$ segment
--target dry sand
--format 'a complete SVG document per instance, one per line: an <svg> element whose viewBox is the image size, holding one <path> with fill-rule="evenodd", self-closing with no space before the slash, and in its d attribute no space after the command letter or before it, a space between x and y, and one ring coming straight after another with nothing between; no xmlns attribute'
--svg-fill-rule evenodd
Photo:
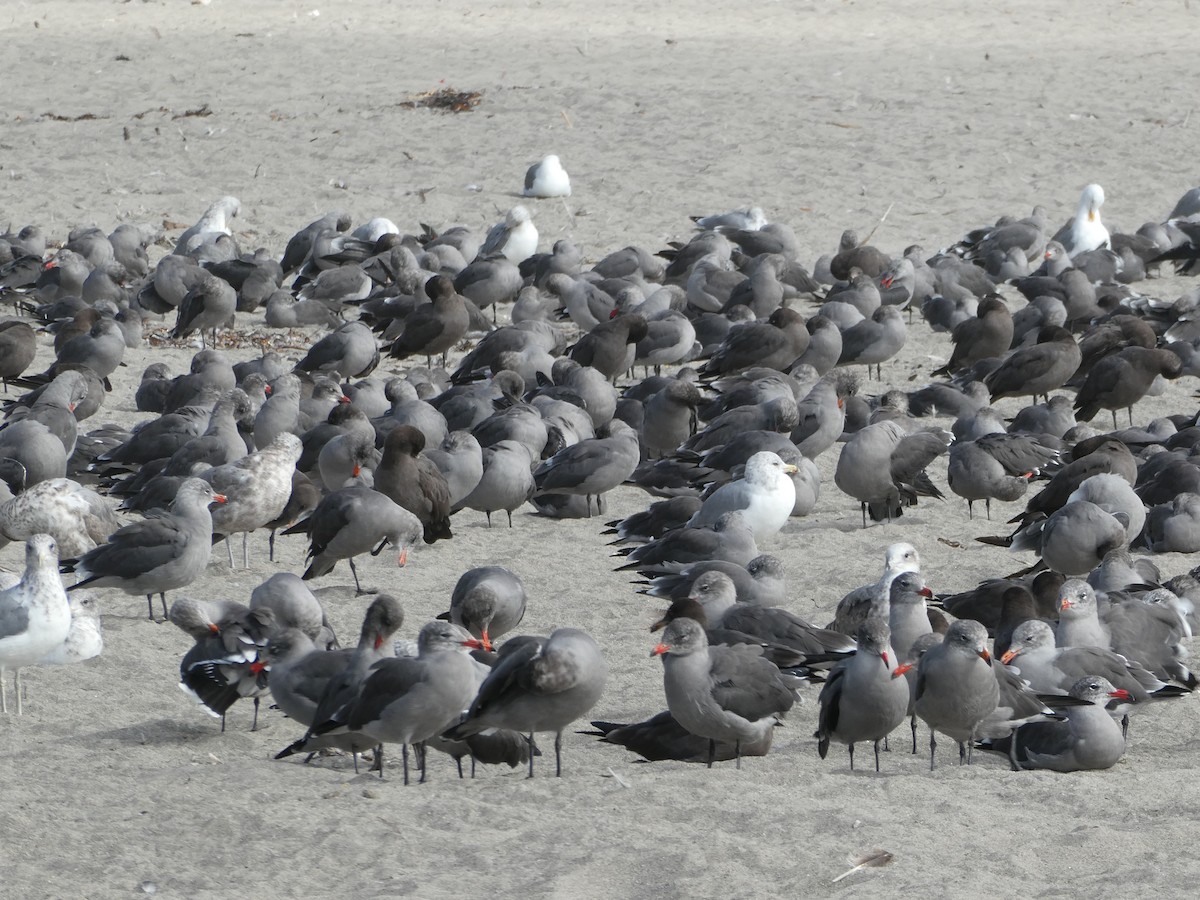
<svg viewBox="0 0 1200 900"><path fill-rule="evenodd" d="M973 227L1041 203L1065 221L1088 181L1106 187L1105 221L1128 229L1164 215L1196 178L1196 14L1187 3L833 3L613 3L133 2L53 0L5 4L0 21L6 66L1 158L5 222L37 222L60 239L73 224L190 223L218 195L241 197L240 238L279 252L290 233L331 208L391 217L402 226L490 223L511 203L527 164L556 151L572 174L574 197L535 205L544 246L569 235L594 259L619 246L687 238L688 216L754 202L797 229L809 264L850 226L865 234L890 210L874 241L893 253L916 241L932 251ZM144 620L144 601L105 591L106 655L82 668L29 671L27 713L0 728L3 897L126 897L154 888L161 897L630 896L1013 895L1188 894L1200 869L1187 845L1197 800L1198 720L1191 697L1137 718L1123 763L1096 775L1012 774L1003 759L981 756L961 770L945 748L937 773L898 736L880 774L849 771L840 748L822 763L814 751L815 691L791 717L770 757L717 767L636 763L630 754L575 734L567 737L563 780L492 771L460 782L447 759L432 760L431 783L418 789L352 772L347 759L306 765L270 759L299 729L270 710L252 735L249 705L234 707L226 734L174 686L185 636ZM453 541L420 550L402 572L375 558L362 566L366 582L395 591L408 607L407 635L443 608L462 570L491 561L516 568L531 588L527 631L575 624L599 637L613 670L595 717L632 720L663 708L660 663L648 658L652 610L613 569L596 522L551 522L520 513L511 532L463 512ZM794 610L822 622L845 590L878 577L884 545L903 538L918 545L934 589L952 592L1027 562L970 539L989 530L956 499L923 504L896 524L860 530L858 507L833 488L830 452L821 506L767 546L786 560ZM241 598L278 567L300 570L305 547L289 538L275 567L256 535L252 569L229 571L220 549L195 594ZM918 325L905 352L883 370L888 385L921 381L948 354L948 341ZM352 637L364 607L343 566L316 584L342 636ZM485 92L476 112L454 115L400 108L412 95L445 86ZM153 350L132 355L97 423L134 420L132 386ZM848 852L888 848L896 862L831 885ZM1195 409L1190 377L1137 415ZM620 489L609 498L614 516L645 506L641 492ZM1172 298L1193 282L1165 278L1143 287ZM1159 560L1167 576L1190 569L1194 560L1176 554ZM8 546L0 563L19 567L21 547ZM178 372L189 354L167 353Z"/></svg>

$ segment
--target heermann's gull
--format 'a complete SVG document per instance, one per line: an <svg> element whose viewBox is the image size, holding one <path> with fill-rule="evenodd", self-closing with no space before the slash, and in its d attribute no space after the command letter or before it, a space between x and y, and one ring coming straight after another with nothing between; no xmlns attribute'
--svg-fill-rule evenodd
<svg viewBox="0 0 1200 900"><path fill-rule="evenodd" d="M207 565L211 552L212 520L209 503L225 503L224 496L215 492L212 486L197 478L188 478L180 486L169 513L150 513L145 520L127 525L110 535L106 542L73 561L64 561L64 571L73 572L81 578L67 590L73 590L90 585L98 587L117 587L129 594L146 595L148 602L149 618L153 619L152 596L158 592L166 615L165 592L190 585Z"/></svg>
<svg viewBox="0 0 1200 900"><path fill-rule="evenodd" d="M1025 512L1014 517L1009 522L1020 522L1024 525L1045 517L1063 506L1074 491L1088 478L1097 474L1110 473L1119 475L1132 485L1137 479L1138 466L1129 449L1119 441L1107 436L1078 442L1072 450L1073 459L1061 468L1040 492L1027 500Z"/></svg>
<svg viewBox="0 0 1200 900"><path fill-rule="evenodd" d="M253 697L255 710L251 730L256 730L260 697L267 687L266 663L262 657L275 618L271 609L262 608L252 611L240 603L229 601L207 601L184 597L173 602L168 619L195 639L194 645L183 657L180 664L180 688L204 707L212 715L221 719L224 733L228 709L242 697Z"/></svg>
<svg viewBox="0 0 1200 900"><path fill-rule="evenodd" d="M701 370L704 375L717 376L738 372L751 367L762 367L785 370L808 348L809 337L804 318L799 312L782 306L773 312L765 322L749 322L730 330L726 338Z"/></svg>
<svg viewBox="0 0 1200 900"><path fill-rule="evenodd" d="M276 626L297 628L307 635L314 644L323 650L337 645L337 641L320 602L299 576L289 572L279 572L262 582L251 592L249 606L251 610L266 606L274 612Z"/></svg>
<svg viewBox="0 0 1200 900"><path fill-rule="evenodd" d="M591 723L596 730L579 733L600 736L604 742L618 745L651 761L672 760L697 763L707 763L710 751L709 741L686 730L678 723L667 709L641 722L626 724L597 721ZM727 761L739 756L765 756L770 749L774 733L768 729L760 741L737 744L723 741L717 741L714 761Z"/></svg>
<svg viewBox="0 0 1200 900"><path fill-rule="evenodd" d="M1063 772L1106 769L1116 764L1124 753L1125 741L1120 729L1105 707L1112 701L1129 701L1129 691L1114 687L1106 678L1096 675L1087 675L1075 682L1068 694L1082 703L1062 707L1058 712L1066 721L1033 722L1020 726L1010 737L986 742L984 748L1007 754L1014 769L1046 769Z"/></svg>
<svg viewBox="0 0 1200 900"><path fill-rule="evenodd" d="M865 243L860 244L857 232L847 229L841 235L837 254L830 261L830 270L834 278L844 280L848 278L853 268L858 268L865 274L872 278L878 277L886 270L891 261L889 257L877 248Z"/></svg>
<svg viewBox="0 0 1200 900"><path fill-rule="evenodd" d="M743 513L757 541L774 535L786 524L795 504L796 488L788 475L799 471L795 465L786 464L778 455L770 451L759 451L747 461L743 478L722 485L704 500L700 509L685 523L690 527L698 527L714 524L720 516L727 512L738 510Z"/></svg>
<svg viewBox="0 0 1200 900"><path fill-rule="evenodd" d="M636 431L620 420L613 420L608 427L608 436L581 441L560 451L540 466L534 473L534 480L539 492L563 493L587 496L596 498L597 512L603 512L602 496L626 480L633 472L639 460L639 445Z"/></svg>
<svg viewBox="0 0 1200 900"><path fill-rule="evenodd" d="M717 740L735 743L735 758L740 769L740 743L760 742L795 702L794 686L798 681L783 674L762 656L762 649L748 645L709 646L704 630L694 619L678 618L665 628L661 641L650 654L662 656L665 692L669 710L678 722L692 734L709 739L709 768L714 760Z"/></svg>
<svg viewBox="0 0 1200 900"><path fill-rule="evenodd" d="M751 560L745 567L721 560L704 560L688 566L676 573L657 574L642 583L650 586L638 591L642 594L674 600L687 598L695 580L706 571L717 570L724 572L734 582L737 601L765 606L778 606L787 600L786 582L782 561L773 555L763 554Z"/></svg>
<svg viewBox="0 0 1200 900"><path fill-rule="evenodd" d="M274 519L264 525L270 530L268 539L269 551L269 559L273 561L276 532L281 528L291 527L302 517L314 510L322 498L321 492L308 477L299 472L293 472L292 477L291 492L282 512Z"/></svg>
<svg viewBox="0 0 1200 900"><path fill-rule="evenodd" d="M58 573L58 551L54 539L48 535L33 535L26 543L24 572L18 584L0 592L0 712L8 712L3 673L13 669L18 715L23 713L22 687L20 671L22 667L35 664L67 639L71 625L70 607Z"/></svg>
<svg viewBox="0 0 1200 900"><path fill-rule="evenodd" d="M1032 523L1012 536L1011 550L1015 551L1032 550L1038 554L1047 567L1067 575L1084 575L1100 563L1109 551L1128 547L1129 539L1123 522L1096 504L1086 500L1070 501L1045 519Z"/></svg>
<svg viewBox="0 0 1200 900"><path fill-rule="evenodd" d="M1121 408L1127 408L1131 426L1133 406L1146 395L1157 378L1176 379L1183 373L1182 361L1174 352L1164 349L1150 349L1134 346L1125 348L1098 361L1088 374L1075 400L1076 418L1081 421L1091 421L1100 409L1111 410L1114 430L1116 426L1116 411Z"/></svg>
<svg viewBox="0 0 1200 900"><path fill-rule="evenodd" d="M1182 644L1189 632L1189 627L1177 611L1168 605L1136 599L1120 599L1118 594L1108 597L1108 604L1102 621L1094 589L1084 581L1073 580L1064 583L1059 596L1059 621L1056 630L1056 641L1059 647L1098 647L1110 649L1145 667L1163 681L1172 679L1190 688L1197 687L1198 681L1183 662L1187 652Z"/></svg>
<svg viewBox="0 0 1200 900"><path fill-rule="evenodd" d="M1013 336L1013 322L1011 313L1002 298L998 296L987 296L980 301L975 318L960 323L951 333L951 340L954 348L947 363L942 367L933 371L933 375L950 375L969 368L980 360L990 357L1000 357L1010 348Z"/></svg>
<svg viewBox="0 0 1200 900"><path fill-rule="evenodd" d="M287 432L296 433L299 429L299 424L301 393L301 383L299 378L291 373L287 373L276 378L271 384L270 394L260 408L255 417L254 426L255 446L260 449L269 445L280 433Z"/></svg>
<svg viewBox="0 0 1200 900"><path fill-rule="evenodd" d="M570 180L557 155L551 154L546 156L539 162L529 167L524 178L523 195L527 197L542 198L567 197L571 195Z"/></svg>
<svg viewBox="0 0 1200 900"><path fill-rule="evenodd" d="M385 438L382 458L374 474L375 488L412 513L423 523L425 543L452 537L449 520L451 508L449 484L434 462L419 455L425 446L425 435L413 426L402 425L393 429Z"/></svg>
<svg viewBox="0 0 1200 900"><path fill-rule="evenodd" d="M20 376L32 365L37 349L36 337L31 327L23 322L10 320L0 324L0 378L7 394L9 380Z"/></svg>
<svg viewBox="0 0 1200 900"><path fill-rule="evenodd" d="M556 775L561 776L561 755L562 733L566 726L590 710L602 694L607 678L607 664L598 645L590 635L575 628L558 628L547 637L519 636L508 640L500 649L497 663L482 684L463 721L447 731L446 736L452 739L467 737L490 728L504 728L528 734L532 745L534 732L555 731ZM529 778L533 775L533 755L529 759Z"/></svg>
<svg viewBox="0 0 1200 900"><path fill-rule="evenodd" d="M296 366L298 371L334 374L343 379L367 377L379 363L379 352L374 335L363 322L350 322L315 343Z"/></svg>
<svg viewBox="0 0 1200 900"><path fill-rule="evenodd" d="M504 439L482 449L482 474L477 484L454 508L469 508L485 512L489 528L491 524L491 513L502 509L507 513L510 529L512 526L512 511L519 507L532 497L536 490L535 480L531 471L532 454L527 444L515 440Z"/></svg>
<svg viewBox="0 0 1200 900"><path fill-rule="evenodd" d="M385 659L375 664L362 684L354 701L333 720L315 725L313 731L317 735L342 729L361 732L377 741L402 744L405 785L409 783L408 744L416 745L424 783L425 777L424 742L438 735L471 700L475 688L474 663L464 650L480 644L461 628L449 623L434 621L423 626L418 637L419 656ZM379 756L379 772L383 776L382 755Z"/></svg>
<svg viewBox="0 0 1200 900"><path fill-rule="evenodd" d="M870 378L872 364L876 369L877 375L882 381L881 364L896 355L903 347L907 338L907 331L899 308L891 306L880 306L867 318L842 331L842 350L838 362L839 366L865 364Z"/></svg>
<svg viewBox="0 0 1200 900"><path fill-rule="evenodd" d="M1030 467L1020 471L1015 471L1005 464L1009 460L999 458L992 451L996 444L985 437L974 441L958 441L950 447L947 481L951 491L967 500L969 517L973 519L973 503L977 500L984 500L989 521L991 499L1011 502L1020 499L1027 491L1030 478L1036 473L1038 467Z"/></svg>
<svg viewBox="0 0 1200 900"><path fill-rule="evenodd" d="M820 711L816 736L820 758L825 759L831 741L848 744L851 771L854 767L854 743L862 741L873 741L875 753L875 771L879 771L879 745L904 719L909 707L909 686L902 676L908 667L900 666L890 643L890 631L884 622L868 622L861 627L856 635L857 649L850 658L835 665L819 695Z"/></svg>
<svg viewBox="0 0 1200 900"><path fill-rule="evenodd" d="M211 330L214 342L217 329L225 326L232 318L236 310L237 296L235 290L225 280L204 271L196 280L193 286L184 297L178 308L176 325L169 335L174 338L183 338L198 331L204 344L205 332Z"/></svg>
<svg viewBox="0 0 1200 900"><path fill-rule="evenodd" d="M647 334L636 343L634 366L654 367L656 375L660 372L661 366L679 364L688 358L696 341L696 333L693 324L683 313L673 309L667 309L647 317Z"/></svg>
<svg viewBox="0 0 1200 900"><path fill-rule="evenodd" d="M1141 539L1144 546L1156 553L1180 552L1191 553L1200 551L1200 495L1190 492L1183 492L1167 503L1159 504L1148 510L1145 527Z"/></svg>
<svg viewBox="0 0 1200 900"><path fill-rule="evenodd" d="M445 276L435 275L426 282L424 290L432 302L415 308L405 319L403 332L393 341L389 353L391 357L403 359L411 355L423 354L427 360L427 364L432 365L432 358L440 354L442 358L442 365L446 366L446 355L466 334L469 324L469 315L463 297L455 291L453 282Z"/></svg>
<svg viewBox="0 0 1200 900"><path fill-rule="evenodd" d="M337 718L343 721L348 708L356 699L362 683L376 662L394 655L393 636L403 624L404 610L398 600L389 594L381 593L372 602L365 613L356 648L332 651L283 674L279 690L286 694L284 712L308 727L307 734L275 755L278 760L299 752L308 752L307 762L317 750L332 748L352 752L357 771L357 754L375 746L375 741L365 735L345 729L338 729L338 733L315 734L312 728ZM288 652L288 647L282 647L280 652Z"/></svg>
<svg viewBox="0 0 1200 900"><path fill-rule="evenodd" d="M83 592L70 598L71 623L66 640L38 660L37 665L43 666L60 665L72 665L95 658L103 652L103 638L98 600L96 596L89 592Z"/></svg>
<svg viewBox="0 0 1200 900"><path fill-rule="evenodd" d="M634 548L624 548L615 555L627 557L627 562L617 569L676 571L689 564L703 560L720 559L744 565L759 554L752 531L741 510L723 513L713 526L701 528L684 527L667 533L662 538Z"/></svg>
<svg viewBox="0 0 1200 900"><path fill-rule="evenodd" d="M584 366L591 366L613 382L632 367L636 352L636 343L648 335L648 325L644 317L635 312L600 322L586 333L570 350L570 357Z"/></svg>
<svg viewBox="0 0 1200 900"><path fill-rule="evenodd" d="M959 620L951 624L942 643L928 649L920 659L915 693L914 711L930 728L930 766L933 771L936 759L936 733L941 732L958 742L960 765L968 761L968 748L976 740L978 727L997 709L1000 691L986 646L987 632L982 625L972 620Z"/></svg>
<svg viewBox="0 0 1200 900"><path fill-rule="evenodd" d="M785 647L804 657L804 662L826 662L832 658L838 658L855 647L852 640L836 632L817 628L785 609L737 601L735 582L721 570L703 572L693 583L687 598L700 603L709 629L734 631L769 644ZM674 607L651 629L656 630L678 617Z"/></svg>
<svg viewBox="0 0 1200 900"><path fill-rule="evenodd" d="M892 420L883 420L860 429L843 447L835 471L835 483L842 491L860 502L864 529L869 511L873 521L888 520L901 515L904 506L915 505L918 495L941 497L941 493L932 483L924 472L924 468L947 449L949 434L922 431L907 436L901 425Z"/></svg>
<svg viewBox="0 0 1200 900"><path fill-rule="evenodd" d="M422 454L435 464L446 480L452 509L456 509L475 488L483 477L483 454L477 439L467 431L452 431L438 447L427 447Z"/></svg>
<svg viewBox="0 0 1200 900"><path fill-rule="evenodd" d="M449 611L438 616L464 628L472 635L482 640L485 650L491 651L493 639L507 633L520 624L525 612L526 594L524 584L518 575L505 567L492 565L470 569L460 576L453 589Z"/></svg>
<svg viewBox="0 0 1200 900"><path fill-rule="evenodd" d="M302 577L306 580L328 574L340 559L348 560L355 582L357 595L363 593L353 561L354 557L366 552L377 556L388 543L399 548L398 565L405 565L409 547L421 540L423 528L416 517L383 494L364 486L353 486L334 491L321 500L309 518L286 530L284 534L309 533L310 543L307 558L310 562Z"/></svg>
<svg viewBox="0 0 1200 900"><path fill-rule="evenodd" d="M644 542L662 537L666 532L685 525L688 521L700 508L701 502L698 497L681 496L656 501L643 511L632 514L623 519L607 522L602 534L618 536L609 545L627 542Z"/></svg>
<svg viewBox="0 0 1200 900"><path fill-rule="evenodd" d="M879 580L875 583L861 586L844 595L836 608L834 620L828 627L843 634L853 635L868 618L873 610L878 610L881 616L886 612L884 604L889 600L891 585L897 576L904 572L920 572L920 556L915 547L904 541L887 546L885 553L885 567Z"/></svg>
<svg viewBox="0 0 1200 900"><path fill-rule="evenodd" d="M248 568L248 534L270 523L282 513L292 493L292 477L302 449L300 439L291 433L282 433L268 446L233 462L202 472L200 477L227 499L212 515L212 533L225 536L231 569L233 565L232 547L229 539L234 534L243 532L243 565Z"/></svg>
<svg viewBox="0 0 1200 900"><path fill-rule="evenodd" d="M1038 395L1046 395L1066 384L1079 366L1082 356L1073 335L1063 327L1047 326L1038 333L1038 343L1033 346L1016 350L1002 362L1000 366L984 379L993 400L1011 396L1031 396L1035 403Z"/></svg>
<svg viewBox="0 0 1200 900"><path fill-rule="evenodd" d="M1003 656L1003 662L1015 665L1034 690L1044 694L1067 694L1074 683L1089 674L1103 676L1113 684L1127 691L1133 703L1181 696L1189 692L1186 688L1166 683L1140 664L1110 650L1100 647L1056 647L1053 628L1041 620L1030 620L1019 625L1014 633L1012 646Z"/></svg>

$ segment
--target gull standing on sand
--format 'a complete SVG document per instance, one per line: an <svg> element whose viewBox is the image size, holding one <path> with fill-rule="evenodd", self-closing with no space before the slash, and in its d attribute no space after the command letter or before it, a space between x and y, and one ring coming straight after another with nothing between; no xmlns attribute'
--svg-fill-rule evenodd
<svg viewBox="0 0 1200 900"><path fill-rule="evenodd" d="M307 760L320 749L339 749L354 754L357 771L357 754L375 746L375 741L362 733L343 729L331 729L318 736L313 728L335 719L343 723L349 707L356 701L360 687L378 661L395 656L393 637L403 624L404 610L399 601L389 594L381 593L371 603L364 616L356 648L338 650L286 662L277 683L273 668L270 686L282 710L308 729L304 736L275 755L278 760L299 752L308 752ZM287 658L294 654L291 640L284 640L274 651L268 646L268 653Z"/></svg>
<svg viewBox="0 0 1200 900"><path fill-rule="evenodd" d="M565 727L588 712L600 698L607 680L608 667L600 647L590 635L575 628L558 628L547 637L519 636L508 640L500 649L498 661L482 684L464 719L446 732L446 737L457 740L494 728L508 729L528 734L531 748L535 732L555 731L556 777L562 774L561 758L562 732ZM533 777L533 753L529 757L528 777Z"/></svg>
<svg viewBox="0 0 1200 900"><path fill-rule="evenodd" d="M848 744L850 768L854 770L854 743L862 741L873 741L876 773L880 770L880 741L888 736L905 718L909 704L909 686L903 675L910 666L900 666L890 643L890 631L885 623L872 621L864 624L857 633L857 649L853 655L833 668L819 696L820 710L817 736L819 756L825 759L831 741Z"/></svg>
<svg viewBox="0 0 1200 900"><path fill-rule="evenodd" d="M538 163L530 167L525 174L523 195L527 197L540 198L566 197L571 195L570 180L557 155L551 154L546 156Z"/></svg>
<svg viewBox="0 0 1200 900"><path fill-rule="evenodd" d="M794 687L800 679L792 679L763 657L761 649L749 645L709 646L703 626L687 617L673 620L664 630L661 641L650 653L662 657L666 698L671 715L689 732L709 739L709 768L714 760L717 740L735 743L735 758L740 769L740 744L761 742L795 701Z"/></svg>
<svg viewBox="0 0 1200 900"><path fill-rule="evenodd" d="M401 743L403 757L404 783L409 785L408 745L416 745L423 784L426 776L425 741L435 737L470 703L476 685L473 660L465 653L466 648L478 648L481 644L460 627L446 622L434 621L423 626L418 637L418 656L386 659L374 665L362 685L357 698L344 714L345 726L352 731L360 731L380 743ZM383 777L382 752L379 753L379 774ZM314 733L321 734L324 726L316 725Z"/></svg>
<svg viewBox="0 0 1200 900"><path fill-rule="evenodd" d="M969 761L968 750L976 739L979 726L996 710L1000 697L1000 690L986 645L988 636L985 628L974 620L958 620L951 625L942 643L929 648L919 661L914 706L915 713L930 727L930 770L934 770L936 761L936 733L941 732L958 742L960 765Z"/></svg>
<svg viewBox="0 0 1200 900"><path fill-rule="evenodd" d="M212 514L209 508L210 503L225 503L225 498L200 478L188 478L180 486L169 512L150 513L143 521L124 526L109 537L107 542L86 553L78 559L64 561L64 571L73 572L81 578L68 591L91 585L98 587L118 587L127 593L145 595L148 601L149 617L153 619L152 594L159 593L166 617L165 592L190 585L207 566L211 554L212 534Z"/></svg>
<svg viewBox="0 0 1200 900"><path fill-rule="evenodd" d="M70 606L59 575L57 545L50 535L33 535L26 543L26 566L20 582L0 593L0 712L8 713L4 672L13 669L18 715L23 714L21 667L35 664L66 641L71 627Z"/></svg>
<svg viewBox="0 0 1200 900"><path fill-rule="evenodd" d="M485 679L462 721L444 735L454 741L494 728L503 728L528 734L531 749L538 731L554 731L554 775L563 775L563 729L595 706L607 683L608 665L598 643L587 633L570 627L551 631L550 637L522 635L505 642L495 666ZM529 754L529 778L533 778L533 754Z"/></svg>
<svg viewBox="0 0 1200 900"><path fill-rule="evenodd" d="M353 558L367 552L377 556L388 543L399 548L398 565L406 564L408 548L421 540L424 528L418 518L383 494L365 486L357 485L334 491L321 500L309 518L286 530L283 534L308 533L311 541L306 559L311 562L301 577L305 580L325 575L332 571L338 560L347 559L353 576L357 594L365 593L361 586Z"/></svg>

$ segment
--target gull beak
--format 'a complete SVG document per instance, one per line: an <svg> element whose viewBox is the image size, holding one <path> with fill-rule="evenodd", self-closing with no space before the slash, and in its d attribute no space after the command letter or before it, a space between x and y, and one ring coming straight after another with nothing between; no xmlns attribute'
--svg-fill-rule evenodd
<svg viewBox="0 0 1200 900"><path fill-rule="evenodd" d="M783 467L783 471L789 474L796 474L799 470L797 466L793 464L785 464Z"/></svg>
<svg viewBox="0 0 1200 900"><path fill-rule="evenodd" d="M899 666L892 671L891 676L893 679L901 677L914 668L913 664L907 663Z"/></svg>
<svg viewBox="0 0 1200 900"><path fill-rule="evenodd" d="M1016 649L1011 649L1006 651L1001 658L1001 662L1007 665L1008 664L1019 655L1020 651Z"/></svg>
<svg viewBox="0 0 1200 900"><path fill-rule="evenodd" d="M651 657L662 655L669 653L669 647L663 643L658 643L652 650L650 654Z"/></svg>
<svg viewBox="0 0 1200 900"><path fill-rule="evenodd" d="M986 662L990 663L992 659L991 655L987 649L981 649L978 654L979 657Z"/></svg>

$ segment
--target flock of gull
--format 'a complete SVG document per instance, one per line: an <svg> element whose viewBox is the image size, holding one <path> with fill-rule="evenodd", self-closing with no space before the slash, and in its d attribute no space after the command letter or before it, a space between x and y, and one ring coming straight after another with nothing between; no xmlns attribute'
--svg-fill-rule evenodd
<svg viewBox="0 0 1200 900"><path fill-rule="evenodd" d="M880 744L908 719L916 753L919 720L929 727L931 768L939 734L957 743L961 763L979 748L1005 753L1013 768L1107 769L1123 755L1129 714L1195 688L1183 644L1192 635L1196 574L1165 580L1147 553L1200 551L1200 413L1182 413L1133 427L1133 406L1172 379L1200 374L1200 288L1166 301L1144 289L1158 269L1200 270L1200 189L1189 191L1170 214L1126 235L1101 224L1102 188L1089 184L1072 219L1056 230L1045 209L976 229L934 256L914 245L895 258L846 231L836 252L803 266L794 230L755 207L696 218L692 240L653 251L629 245L587 264L569 239L543 249L529 207L518 205L484 235L462 226L404 234L393 222L331 213L298 230L280 253L240 248L232 226L240 203L222 197L153 264L154 230L80 228L51 244L36 225L0 235L0 295L14 314L0 324L0 378L28 392L7 402L0 438L0 540L26 542L26 570L0 594L0 700L9 711L3 673L14 671L17 713L23 710L21 667L81 662L103 652L97 593L110 588L141 597L194 640L180 662L180 684L221 721L238 699L266 697L295 724L296 740L277 755L370 754L382 777L384 744L400 744L406 784L412 747L423 781L429 748L464 761L534 767L536 733L553 733L559 775L563 732L597 707L608 670L598 642L578 627L518 636L528 597L520 576L505 566L484 566L461 573L445 613L403 641L404 606L388 592L373 596L354 647L341 647L310 584L346 561L361 594L357 562L386 550L403 566L411 547L453 539L454 518L471 509L501 528L526 504L547 518L591 518L615 487L635 484L655 499L643 511L598 527L641 592L670 602L656 628L667 709L641 723L592 722L593 734L651 760L718 761L765 754L805 684L819 684L816 749L871 743L878 771ZM784 563L762 549L835 486L868 522L893 522L922 498L946 498L928 468L944 455L946 489L992 517L992 501L1025 505L990 542L1029 554L1030 566L954 596L933 597L912 544L891 543L880 580L848 592L824 628L791 612ZM246 566L253 532L308 540L305 572L279 571L238 601L187 595L224 540L231 569L238 533ZM145 418L133 429L83 426L103 406L116 366L149 339L202 347L181 377L157 361L147 367L134 398ZM924 349L947 360L919 389L869 391L872 376L904 349L916 313L940 336ZM298 359L238 339L235 316L319 336ZM571 184L557 157L546 157L524 180L529 198L569 196ZM52 341L55 362L34 373L34 356ZM1005 417L994 402L1029 397L1030 404ZM831 487L815 460L837 454Z"/></svg>

